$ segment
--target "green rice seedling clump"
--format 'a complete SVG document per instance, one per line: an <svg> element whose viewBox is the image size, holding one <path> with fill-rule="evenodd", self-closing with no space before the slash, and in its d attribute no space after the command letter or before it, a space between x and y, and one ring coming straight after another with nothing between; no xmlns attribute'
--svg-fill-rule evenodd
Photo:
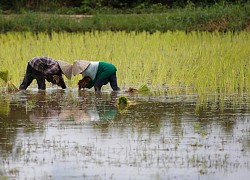
<svg viewBox="0 0 250 180"><path fill-rule="evenodd" d="M123 96L122 96L118 98L117 103L119 105L127 105L128 104L128 100L127 97Z"/></svg>
<svg viewBox="0 0 250 180"><path fill-rule="evenodd" d="M128 101L127 97L124 96L120 96L117 101L118 109L122 111L123 110L125 110L128 105Z"/></svg>
<svg viewBox="0 0 250 180"><path fill-rule="evenodd" d="M147 85L145 85L141 86L138 90L140 92L150 92L150 90Z"/></svg>
<svg viewBox="0 0 250 180"><path fill-rule="evenodd" d="M0 71L0 79L2 79L6 84L9 78L8 77L8 71Z"/></svg>

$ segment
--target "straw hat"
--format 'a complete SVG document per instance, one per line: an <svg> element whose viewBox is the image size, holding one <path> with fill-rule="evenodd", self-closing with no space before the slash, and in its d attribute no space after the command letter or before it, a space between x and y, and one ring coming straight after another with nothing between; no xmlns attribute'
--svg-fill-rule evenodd
<svg viewBox="0 0 250 180"><path fill-rule="evenodd" d="M69 79L71 79L72 73L72 65L70 63L59 60L56 61L58 62L61 69L64 75Z"/></svg>
<svg viewBox="0 0 250 180"><path fill-rule="evenodd" d="M81 73L83 71L90 65L90 61L82 60L75 60L73 66L73 71L72 69L73 73L74 76Z"/></svg>

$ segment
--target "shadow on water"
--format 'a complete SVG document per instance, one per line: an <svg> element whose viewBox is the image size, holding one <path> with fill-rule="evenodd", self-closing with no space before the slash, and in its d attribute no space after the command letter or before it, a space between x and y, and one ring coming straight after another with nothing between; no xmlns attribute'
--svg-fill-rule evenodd
<svg viewBox="0 0 250 180"><path fill-rule="evenodd" d="M15 94L0 94L0 150L2 162L0 169L0 178L41 179L80 179L84 178L107 179L130 179L136 177L136 179L219 179L233 179L239 176L245 178L250 175L249 171L250 167L250 115L247 102L238 106L226 100L222 109L215 105L197 108L197 100L193 97L172 98L160 96L106 92L97 94L91 91L68 91L60 90L34 91L21 91ZM129 98L129 105L123 109L118 109L116 101L122 94Z"/></svg>

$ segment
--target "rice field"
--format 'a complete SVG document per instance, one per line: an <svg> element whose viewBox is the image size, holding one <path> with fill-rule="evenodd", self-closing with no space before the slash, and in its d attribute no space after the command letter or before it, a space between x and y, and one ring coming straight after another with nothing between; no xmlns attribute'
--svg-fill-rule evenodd
<svg viewBox="0 0 250 180"><path fill-rule="evenodd" d="M250 37L249 33L244 31L236 33L218 33L196 32L186 33L181 31L161 33L157 32L152 34L146 33L137 33L115 32L108 31L104 32L68 33L39 33L21 32L23 33L12 32L4 34L0 34L0 71L8 71L10 80L17 86L21 83L26 69L27 63L32 57L41 56L49 56L55 59L60 59L72 63L77 59L84 59L94 61L105 61L110 62L116 65L119 85L124 89L131 87L138 88L143 85L148 85L151 91L158 92L164 92L170 95L178 95L182 94L186 95L195 94L199 96L210 94L220 94L220 96L235 95L242 95L249 92L250 84L250 72L249 68L250 64ZM72 88L77 88L77 82L81 77L76 76L67 84ZM3 87L5 82L0 81ZM36 87L35 82L32 87Z"/></svg>
<svg viewBox="0 0 250 180"><path fill-rule="evenodd" d="M0 179L134 179L246 179L250 174L250 142L249 138L250 104L249 98L250 78L249 62L250 52L250 37L248 32L230 33L181 32L153 33L100 32L84 33L12 33L0 34L0 157L1 161L0 170ZM93 61L106 61L115 64L117 68L118 82L123 91L117 92L111 91L109 86L105 86L104 91L99 94L93 90L77 91L77 81L82 77L78 76L66 81L69 88L65 90L47 85L47 91L38 91L35 82L25 91L18 91L14 93L6 93L5 87L18 86L23 79L28 60L36 56L47 56L72 63L76 59L85 59ZM118 103L121 97L125 98L126 105L121 108ZM139 90L135 93L127 92L130 87Z"/></svg>

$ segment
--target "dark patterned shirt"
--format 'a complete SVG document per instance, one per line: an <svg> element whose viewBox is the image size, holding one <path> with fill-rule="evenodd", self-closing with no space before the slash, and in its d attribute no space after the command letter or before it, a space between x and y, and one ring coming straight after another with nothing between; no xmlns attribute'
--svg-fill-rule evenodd
<svg viewBox="0 0 250 180"><path fill-rule="evenodd" d="M38 57L32 58L29 62L30 66L34 68L36 70L40 72L43 72L44 76L47 77L57 74L57 75L61 75L62 73L62 72L59 65L57 61L51 58L44 56L40 56L42 57Z"/></svg>

